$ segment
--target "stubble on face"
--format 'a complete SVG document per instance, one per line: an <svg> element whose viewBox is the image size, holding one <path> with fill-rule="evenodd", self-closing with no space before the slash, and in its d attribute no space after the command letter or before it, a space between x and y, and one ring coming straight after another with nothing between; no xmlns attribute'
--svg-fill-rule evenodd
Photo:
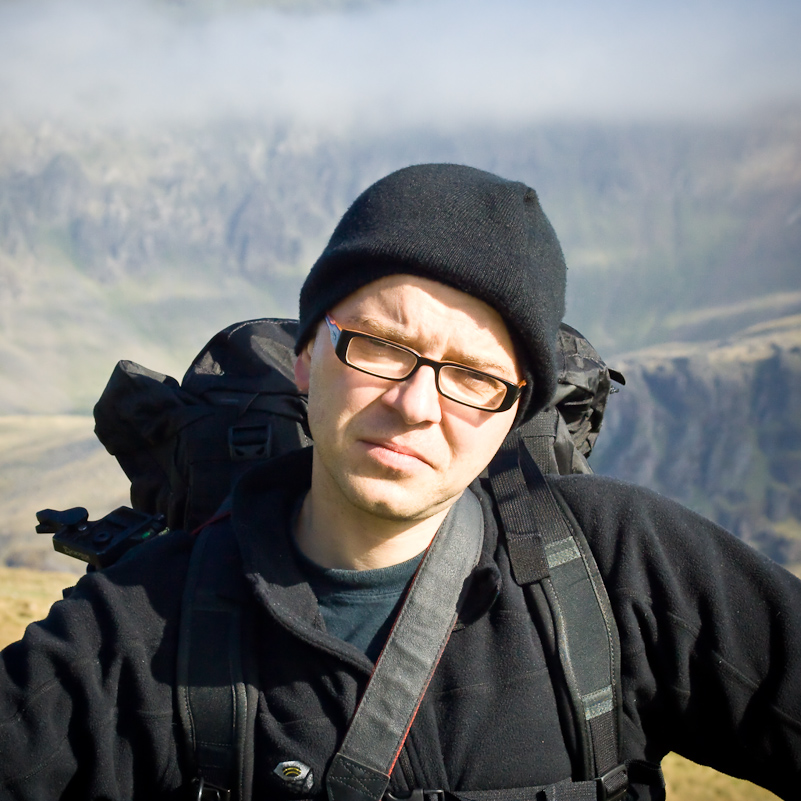
<svg viewBox="0 0 801 801"><path fill-rule="evenodd" d="M516 408L497 414L476 410L442 398L435 389L433 370L423 367L409 381L393 382L368 376L342 364L336 357L324 326L302 356L307 361L309 392L309 422L315 444L312 488L331 510L403 525L443 514L494 455L512 425ZM409 276L391 276L364 287L331 310L339 325L400 342L431 358L468 364L516 382L518 373L513 344L502 318L486 304L460 291L426 279Z"/></svg>

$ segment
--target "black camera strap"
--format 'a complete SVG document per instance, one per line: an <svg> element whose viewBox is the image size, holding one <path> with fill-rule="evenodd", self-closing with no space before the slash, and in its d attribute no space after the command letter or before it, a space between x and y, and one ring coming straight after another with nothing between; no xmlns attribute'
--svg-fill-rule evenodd
<svg viewBox="0 0 801 801"><path fill-rule="evenodd" d="M391 773L431 678L448 641L457 617L457 603L465 580L477 563L482 547L484 522L480 504L471 490L467 489L451 508L422 560L401 610L350 724L343 742L326 775L326 785L329 801L379 801L386 791Z"/></svg>

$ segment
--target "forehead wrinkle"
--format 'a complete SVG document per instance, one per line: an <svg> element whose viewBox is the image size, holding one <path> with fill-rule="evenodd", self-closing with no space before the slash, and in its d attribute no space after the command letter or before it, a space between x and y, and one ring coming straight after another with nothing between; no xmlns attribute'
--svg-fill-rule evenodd
<svg viewBox="0 0 801 801"><path fill-rule="evenodd" d="M348 324L357 326L359 330L406 346L418 351L420 347L419 342L409 335L404 326L385 320L380 320L368 315L347 315ZM509 371L509 367L500 364L492 360L468 353L459 353L458 356L443 359L481 371L501 376L505 376Z"/></svg>

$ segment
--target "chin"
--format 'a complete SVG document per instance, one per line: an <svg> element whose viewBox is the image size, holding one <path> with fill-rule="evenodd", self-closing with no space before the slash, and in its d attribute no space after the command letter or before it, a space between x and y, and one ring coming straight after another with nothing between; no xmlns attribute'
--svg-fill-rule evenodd
<svg viewBox="0 0 801 801"><path fill-rule="evenodd" d="M378 518L397 522L422 520L431 517L450 505L454 496L447 493L432 493L430 485L426 487L401 487L397 481L385 481L369 479L351 486L346 493L349 501L358 508Z"/></svg>

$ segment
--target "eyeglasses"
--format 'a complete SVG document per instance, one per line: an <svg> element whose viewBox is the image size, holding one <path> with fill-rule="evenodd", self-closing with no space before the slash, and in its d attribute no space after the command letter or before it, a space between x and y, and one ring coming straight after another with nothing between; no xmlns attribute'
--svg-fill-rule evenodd
<svg viewBox="0 0 801 801"><path fill-rule="evenodd" d="M341 328L330 315L326 315L325 320L330 331L331 341L337 356L344 364L367 374L393 381L402 381L408 379L423 365L433 367L437 391L443 396L464 405L490 412L502 412L508 410L519 397L525 381L515 384L489 374L458 364L431 360L404 346L372 335Z"/></svg>

